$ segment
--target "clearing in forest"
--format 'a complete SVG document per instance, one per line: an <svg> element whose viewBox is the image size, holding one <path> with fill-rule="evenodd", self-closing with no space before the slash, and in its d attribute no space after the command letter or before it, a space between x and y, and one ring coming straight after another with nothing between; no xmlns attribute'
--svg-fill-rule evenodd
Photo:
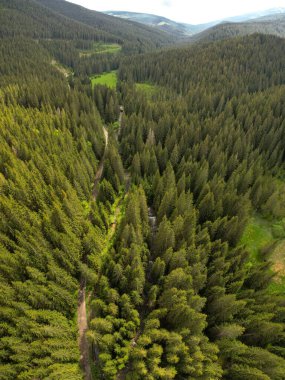
<svg viewBox="0 0 285 380"><path fill-rule="evenodd" d="M117 76L116 71L112 71L110 72L106 72L99 75L95 75L91 77L92 88L96 85L101 84L99 85L104 85L111 88L116 88L117 80Z"/></svg>
<svg viewBox="0 0 285 380"><path fill-rule="evenodd" d="M100 43L94 43L92 49L86 50L81 50L79 54L81 58L82 57L86 57L90 56L94 54L102 54L109 53L114 54L120 52L122 48L119 44L105 44L98 42Z"/></svg>
<svg viewBox="0 0 285 380"><path fill-rule="evenodd" d="M254 216L247 225L240 241L240 244L245 246L249 253L252 264L259 262L262 258L260 255L260 251L264 248L272 244L272 251L269 258L272 263L272 269L276 274L273 281L269 287L269 292L281 292L285 294L285 232L283 236L276 234L277 227L280 227L280 223L276 223L276 221L270 221L259 216ZM276 244L272 243L276 242Z"/></svg>
<svg viewBox="0 0 285 380"><path fill-rule="evenodd" d="M246 248L250 254L251 261L255 262L260 259L259 254L260 249L264 248L275 240L272 234L271 227L270 223L266 219L256 216L250 220L245 229L240 242L241 245L245 245Z"/></svg>

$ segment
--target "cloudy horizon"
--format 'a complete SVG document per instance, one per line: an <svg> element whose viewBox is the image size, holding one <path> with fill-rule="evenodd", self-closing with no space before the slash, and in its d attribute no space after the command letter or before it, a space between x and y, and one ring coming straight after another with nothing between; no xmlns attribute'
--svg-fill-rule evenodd
<svg viewBox="0 0 285 380"><path fill-rule="evenodd" d="M126 11L155 14L166 17L175 21L196 24L225 19L231 17L249 13L262 11L274 8L285 7L285 0L245 0L235 1L217 0L214 2L210 0L200 0L195 2L184 0L145 0L142 2L137 2L129 0L106 0L104 2L97 0L67 0L83 6L89 9L100 11Z"/></svg>

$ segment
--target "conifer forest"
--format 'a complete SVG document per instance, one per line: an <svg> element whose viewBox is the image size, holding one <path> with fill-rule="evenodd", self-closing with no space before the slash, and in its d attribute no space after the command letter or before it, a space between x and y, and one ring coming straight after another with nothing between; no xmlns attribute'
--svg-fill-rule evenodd
<svg viewBox="0 0 285 380"><path fill-rule="evenodd" d="M285 39L273 34L254 33L192 43L164 31L83 8L63 0L0 0L0 380L285 380Z"/></svg>

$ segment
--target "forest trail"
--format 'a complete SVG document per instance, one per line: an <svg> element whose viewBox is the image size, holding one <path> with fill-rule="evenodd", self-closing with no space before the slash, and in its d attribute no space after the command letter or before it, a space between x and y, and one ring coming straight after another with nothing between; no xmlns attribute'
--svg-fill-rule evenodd
<svg viewBox="0 0 285 380"><path fill-rule="evenodd" d="M92 380L91 367L89 361L89 348L87 339L86 332L88 328L87 319L86 307L85 290L85 283L83 280L81 283L79 295L78 317L79 337L79 346L81 355L80 356L80 363L82 368L84 372L84 380Z"/></svg>
<svg viewBox="0 0 285 380"><path fill-rule="evenodd" d="M51 63L60 73L64 75L65 78L67 78L72 75L72 74L71 70L69 70L62 65L54 59L51 62Z"/></svg>
<svg viewBox="0 0 285 380"><path fill-rule="evenodd" d="M120 137L121 133L122 125L122 120L124 111L124 107L122 106L120 106L120 111L118 121L119 127L118 132L118 136L116 137Z"/></svg>
<svg viewBox="0 0 285 380"><path fill-rule="evenodd" d="M83 279L80 284L79 296L78 301L78 312L77 310L78 318L78 325L79 337L78 342L80 350L80 364L83 370L85 380L92 380L92 375L90 363L89 358L89 347L87 338L86 334L88 327L88 320L86 310L86 284ZM103 171L104 165L104 161L108 144L108 139L109 137L107 129L103 126L103 131L105 138L105 149L102 158L95 176L94 185L92 197L95 202L98 195L98 184L101 179Z"/></svg>
<svg viewBox="0 0 285 380"><path fill-rule="evenodd" d="M98 185L101 179L103 171L104 165L104 161L108 145L108 141L109 137L107 129L104 127L103 126L103 130L105 138L105 150L102 158L100 163L95 177L93 189L92 193L92 197L95 202L98 195L99 189L98 190Z"/></svg>
<svg viewBox="0 0 285 380"><path fill-rule="evenodd" d="M116 207L114 214L114 220L110 227L111 231L111 235L112 237L115 232L117 225L118 221L118 217L120 213L121 208L119 203L118 207Z"/></svg>
<svg viewBox="0 0 285 380"><path fill-rule="evenodd" d="M285 240L281 240L276 246L273 251L271 258L273 265L272 267L275 273L274 281L278 283L282 283L282 279L284 279L285 277Z"/></svg>
<svg viewBox="0 0 285 380"><path fill-rule="evenodd" d="M80 363L84 373L84 380L92 380L92 374L89 357L89 346L88 341L86 335L88 328L88 320L86 310L86 283L82 279L80 286L78 305L78 323L79 337L80 359ZM98 186L102 176L104 167L104 162L109 141L109 135L106 127L103 127L103 131L105 139L105 149L97 171L95 177L94 181L94 185L92 193L92 199L96 201L99 191ZM120 213L120 207L119 204L115 211L114 222L111 226L111 234L114 235L117 224L117 220ZM128 188L130 184L130 175L125 173L125 180ZM119 122L121 126L121 115L120 113Z"/></svg>

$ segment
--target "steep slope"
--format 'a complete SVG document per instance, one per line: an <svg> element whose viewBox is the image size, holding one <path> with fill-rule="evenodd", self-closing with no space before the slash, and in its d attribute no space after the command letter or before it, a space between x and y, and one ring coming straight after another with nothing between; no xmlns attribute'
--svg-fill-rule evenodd
<svg viewBox="0 0 285 380"><path fill-rule="evenodd" d="M120 19L98 12L89 10L82 7L63 0L36 0L41 4L69 18L99 29L104 32L110 33L123 41L125 45L125 50L135 50L139 52L156 48L161 47L174 42L175 38L168 33L161 31L154 30L153 28L129 21Z"/></svg>
<svg viewBox="0 0 285 380"><path fill-rule="evenodd" d="M105 39L116 40L115 36L111 36L108 32L104 32L98 29L89 26L77 21L69 19L44 7L32 0L27 0L24 2L20 0L0 0L0 37L13 37L17 36L33 38L56 39L91 39L96 40Z"/></svg>
<svg viewBox="0 0 285 380"><path fill-rule="evenodd" d="M231 23L225 22L208 29L192 37L190 41L203 41L203 42L219 40L226 39L238 36L250 35L251 34L258 33L275 35L279 37L285 37L285 17L284 13L279 15L271 16L267 16L246 22L240 23Z"/></svg>

